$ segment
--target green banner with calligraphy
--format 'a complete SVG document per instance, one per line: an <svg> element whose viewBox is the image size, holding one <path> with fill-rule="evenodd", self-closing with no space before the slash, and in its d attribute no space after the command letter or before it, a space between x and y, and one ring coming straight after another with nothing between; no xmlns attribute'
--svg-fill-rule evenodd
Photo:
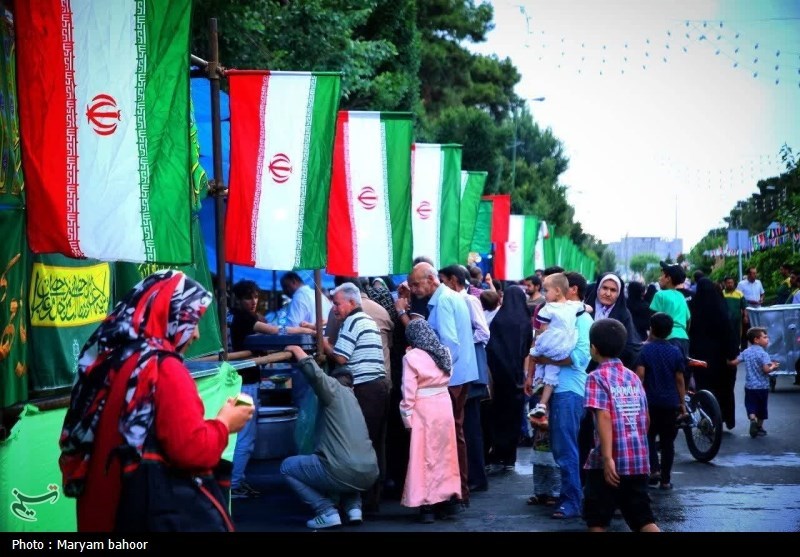
<svg viewBox="0 0 800 557"><path fill-rule="evenodd" d="M213 294L213 290L200 228L199 216L194 215L192 221L193 252L195 256L195 265L173 266L154 264L139 264L123 262L115 263L115 277L116 281L115 296L115 301L119 300L127 294L129 290L145 277L160 269L169 268L177 269L196 280ZM189 358L219 353L221 349L221 344L216 302L212 304L200 320L200 338L189 346L186 356Z"/></svg>
<svg viewBox="0 0 800 557"><path fill-rule="evenodd" d="M23 208L0 208L0 287L0 409L28 399L28 390L27 337L25 311L26 304L27 254L24 213Z"/></svg>
<svg viewBox="0 0 800 557"><path fill-rule="evenodd" d="M23 202L23 175L21 165L21 156L18 115L17 110L15 45L14 40L13 22L8 11L0 10L0 47L2 51L0 55L0 206L4 205L21 206Z"/></svg>
<svg viewBox="0 0 800 557"><path fill-rule="evenodd" d="M34 254L31 268L28 299L28 307L30 326L30 352L29 357L31 389L38 392L72 386L75 377L80 352L89 337L112 308L112 269L109 263L89 259L83 260L72 259L58 254Z"/></svg>

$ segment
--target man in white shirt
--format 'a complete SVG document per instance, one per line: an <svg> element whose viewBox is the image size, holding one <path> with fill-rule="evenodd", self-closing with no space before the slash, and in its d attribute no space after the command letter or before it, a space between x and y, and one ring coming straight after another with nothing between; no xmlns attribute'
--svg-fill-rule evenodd
<svg viewBox="0 0 800 557"><path fill-rule="evenodd" d="M737 287L744 295L746 302L749 307L759 307L763 304L765 292L761 281L757 279L757 271L756 267L751 267L747 269L746 278L741 281L740 282Z"/></svg>
<svg viewBox="0 0 800 557"><path fill-rule="evenodd" d="M290 271L283 275L280 281L284 294L291 299L287 312L287 326L301 326L301 323L316 324L316 308L315 293L313 289L304 283L301 277L295 271ZM322 318L324 326L326 318L330 311L332 305L326 296L322 295Z"/></svg>

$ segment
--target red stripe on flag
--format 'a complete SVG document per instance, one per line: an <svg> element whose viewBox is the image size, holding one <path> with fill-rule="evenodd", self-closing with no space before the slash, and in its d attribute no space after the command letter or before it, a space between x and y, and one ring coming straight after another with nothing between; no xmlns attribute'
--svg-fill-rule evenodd
<svg viewBox="0 0 800 557"><path fill-rule="evenodd" d="M493 200L492 219L490 238L494 246L492 278L500 280L506 280L506 261L504 245L508 240L509 234L510 210L511 201L509 193L501 195L497 195L483 196L483 199Z"/></svg>
<svg viewBox="0 0 800 557"><path fill-rule="evenodd" d="M264 113L269 75L263 73L242 75L232 71L227 74L230 90L229 100L231 127L231 149L230 182L226 219L225 237L226 241L226 262L255 266L255 238L260 185L264 162L265 132Z"/></svg>
<svg viewBox="0 0 800 557"><path fill-rule="evenodd" d="M327 236L328 246L328 261L326 270L329 274L345 276L357 276L354 257L354 229L352 219L352 207L348 185L348 177L349 161L347 141L347 132L350 114L346 111L339 111L337 119L333 156L333 163L329 203Z"/></svg>
<svg viewBox="0 0 800 557"><path fill-rule="evenodd" d="M21 150L24 170L28 219L27 232L31 250L36 253L60 253L69 255L75 253L69 242L68 219L68 206L72 216L72 227L74 246L77 250L77 194L75 181L77 174L76 110L73 89L71 105L68 110L67 84L70 79L74 86L73 45L70 40L65 40L62 23L62 2L58 0L30 1L16 2L15 21ZM65 5L66 22L71 26L71 14ZM68 189L72 186L72 205L68 204ZM71 145L68 150L69 129L73 131ZM68 160L73 172L69 173ZM66 34L71 38L71 28ZM70 185L70 174L74 181Z"/></svg>

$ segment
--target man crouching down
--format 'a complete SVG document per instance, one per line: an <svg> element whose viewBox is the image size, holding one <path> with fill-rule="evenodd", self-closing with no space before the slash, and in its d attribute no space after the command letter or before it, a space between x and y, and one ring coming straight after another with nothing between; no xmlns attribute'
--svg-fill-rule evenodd
<svg viewBox="0 0 800 557"><path fill-rule="evenodd" d="M297 346L289 346L285 349L290 351L297 360L301 370L319 399L319 437L313 454L287 457L281 464L280 471L290 486L302 500L314 509L316 516L306 523L309 528L318 529L341 526L341 519L334 500L339 500L350 524L362 522L361 492L370 488L378 477L379 472L376 454L371 443L362 411L353 391L353 378L351 372L338 368L329 377L304 350Z"/></svg>

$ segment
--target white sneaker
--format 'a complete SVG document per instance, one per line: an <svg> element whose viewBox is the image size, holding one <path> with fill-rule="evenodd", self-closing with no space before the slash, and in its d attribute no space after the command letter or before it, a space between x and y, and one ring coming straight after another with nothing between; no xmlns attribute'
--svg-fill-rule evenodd
<svg viewBox="0 0 800 557"><path fill-rule="evenodd" d="M339 526L341 526L341 520L339 514L335 510L327 514L319 514L317 515L306 523L308 528L315 529L321 529Z"/></svg>
<svg viewBox="0 0 800 557"><path fill-rule="evenodd" d="M529 413L529 417L540 418L546 416L547 412L547 408L546 405L540 403L535 406L533 411Z"/></svg>
<svg viewBox="0 0 800 557"><path fill-rule="evenodd" d="M363 522L363 517L361 508L354 507L347 510L348 522L351 524L359 524Z"/></svg>

